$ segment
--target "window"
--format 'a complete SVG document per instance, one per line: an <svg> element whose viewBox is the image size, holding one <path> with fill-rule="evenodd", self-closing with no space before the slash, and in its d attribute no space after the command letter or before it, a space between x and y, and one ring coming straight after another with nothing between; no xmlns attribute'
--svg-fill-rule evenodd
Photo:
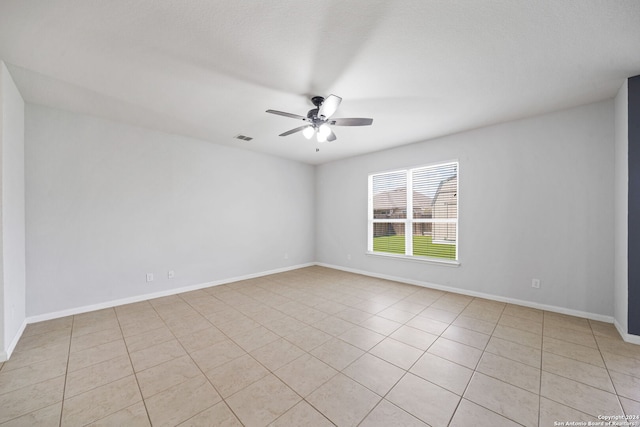
<svg viewBox="0 0 640 427"><path fill-rule="evenodd" d="M457 261L458 209L458 162L449 162L439 164L397 171L373 174L369 175L368 238L368 251L377 254L414 257L418 258Z"/></svg>

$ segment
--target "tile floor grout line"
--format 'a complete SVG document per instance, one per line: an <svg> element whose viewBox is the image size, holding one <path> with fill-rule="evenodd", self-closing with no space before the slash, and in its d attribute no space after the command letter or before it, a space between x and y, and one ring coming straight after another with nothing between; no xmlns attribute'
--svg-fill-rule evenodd
<svg viewBox="0 0 640 427"><path fill-rule="evenodd" d="M606 371L612 386L615 392L615 395L619 405L623 412L623 414L626 414L626 411L623 405L619 395L618 392L616 385L611 375L611 372L608 365L604 359L604 357L602 354L602 350L600 349L600 345L595 337L595 333L594 335L594 340L596 341L596 345L597 347L603 362ZM589 321L589 325L593 334L593 329L590 322ZM632 414L627 414L630 415Z"/></svg>
<svg viewBox="0 0 640 427"><path fill-rule="evenodd" d="M75 315L72 317L69 338L69 347L67 355L67 360L65 372L65 378L63 384L61 405L59 422L59 426L62 427L62 423L64 411L64 407L66 390L66 385L68 377L69 371L69 364L71 353L71 349L73 338L73 328L75 321Z"/></svg>

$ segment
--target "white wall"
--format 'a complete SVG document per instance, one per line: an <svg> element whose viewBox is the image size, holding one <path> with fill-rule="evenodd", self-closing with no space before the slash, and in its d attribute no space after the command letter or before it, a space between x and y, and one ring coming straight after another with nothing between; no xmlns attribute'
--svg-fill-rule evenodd
<svg viewBox="0 0 640 427"><path fill-rule="evenodd" d="M0 270L0 317L2 324L0 339L0 360L8 358L24 328L25 314L25 210L24 135L24 102L4 63L0 60L0 153L1 163L0 168L1 192L0 212L2 225L0 229L1 243Z"/></svg>
<svg viewBox="0 0 640 427"><path fill-rule="evenodd" d="M317 260L321 263L386 276L519 300L608 317L613 315L613 256L614 240L613 209L614 143L613 101L605 101L568 110L493 126L318 166L316 174L317 211ZM460 164L459 187L459 244L460 268L365 255L367 238L367 177L369 173L437 162L458 159ZM532 278L541 278L541 289L531 287Z"/></svg>
<svg viewBox="0 0 640 427"><path fill-rule="evenodd" d="M615 168L614 185L615 220L614 275L615 290L614 313L614 318L617 326L624 335L628 332L628 323L627 319L628 311L628 175L628 94L627 90L628 86L626 79L614 100L615 106Z"/></svg>
<svg viewBox="0 0 640 427"><path fill-rule="evenodd" d="M315 169L311 166L270 156L184 137L155 132L118 123L29 104L26 110L27 276L27 315L32 316L72 309L188 286L280 269L314 261ZM153 272L156 280L150 284L145 281L146 272ZM167 279L167 270L175 270L175 279Z"/></svg>

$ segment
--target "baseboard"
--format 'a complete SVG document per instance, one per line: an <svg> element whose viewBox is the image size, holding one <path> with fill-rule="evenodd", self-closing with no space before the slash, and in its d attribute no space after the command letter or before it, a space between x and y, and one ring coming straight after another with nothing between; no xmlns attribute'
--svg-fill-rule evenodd
<svg viewBox="0 0 640 427"><path fill-rule="evenodd" d="M620 334L624 341L630 343L640 345L640 336L627 333L626 328L624 328L620 325L616 319L614 319L614 324L619 334Z"/></svg>
<svg viewBox="0 0 640 427"><path fill-rule="evenodd" d="M610 323L614 323L613 317L561 307L543 304L485 293L468 290L405 278L381 274L340 266L323 263L316 263L316 265L373 277L405 283L449 292L514 304L547 311L579 317Z"/></svg>
<svg viewBox="0 0 640 427"><path fill-rule="evenodd" d="M156 292L129 297L91 305L78 307L54 312L27 317L26 323L33 323L60 318L113 307L183 293L201 289L265 276L303 268L315 265L315 263L305 263L256 273L219 280Z"/></svg>
<svg viewBox="0 0 640 427"><path fill-rule="evenodd" d="M20 327L7 349L0 352L0 362L6 361L10 358L22 335L28 323L26 318L22 323Z"/></svg>

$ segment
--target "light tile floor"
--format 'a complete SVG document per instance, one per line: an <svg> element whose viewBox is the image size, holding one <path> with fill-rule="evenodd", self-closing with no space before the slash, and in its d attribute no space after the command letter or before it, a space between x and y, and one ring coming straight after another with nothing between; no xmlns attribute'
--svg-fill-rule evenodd
<svg viewBox="0 0 640 427"><path fill-rule="evenodd" d="M640 347L622 342L613 325L318 267L314 267L29 325L10 360L0 366L0 426L175 426L453 426L553 426L555 421L598 421L598 415L640 415Z"/></svg>

